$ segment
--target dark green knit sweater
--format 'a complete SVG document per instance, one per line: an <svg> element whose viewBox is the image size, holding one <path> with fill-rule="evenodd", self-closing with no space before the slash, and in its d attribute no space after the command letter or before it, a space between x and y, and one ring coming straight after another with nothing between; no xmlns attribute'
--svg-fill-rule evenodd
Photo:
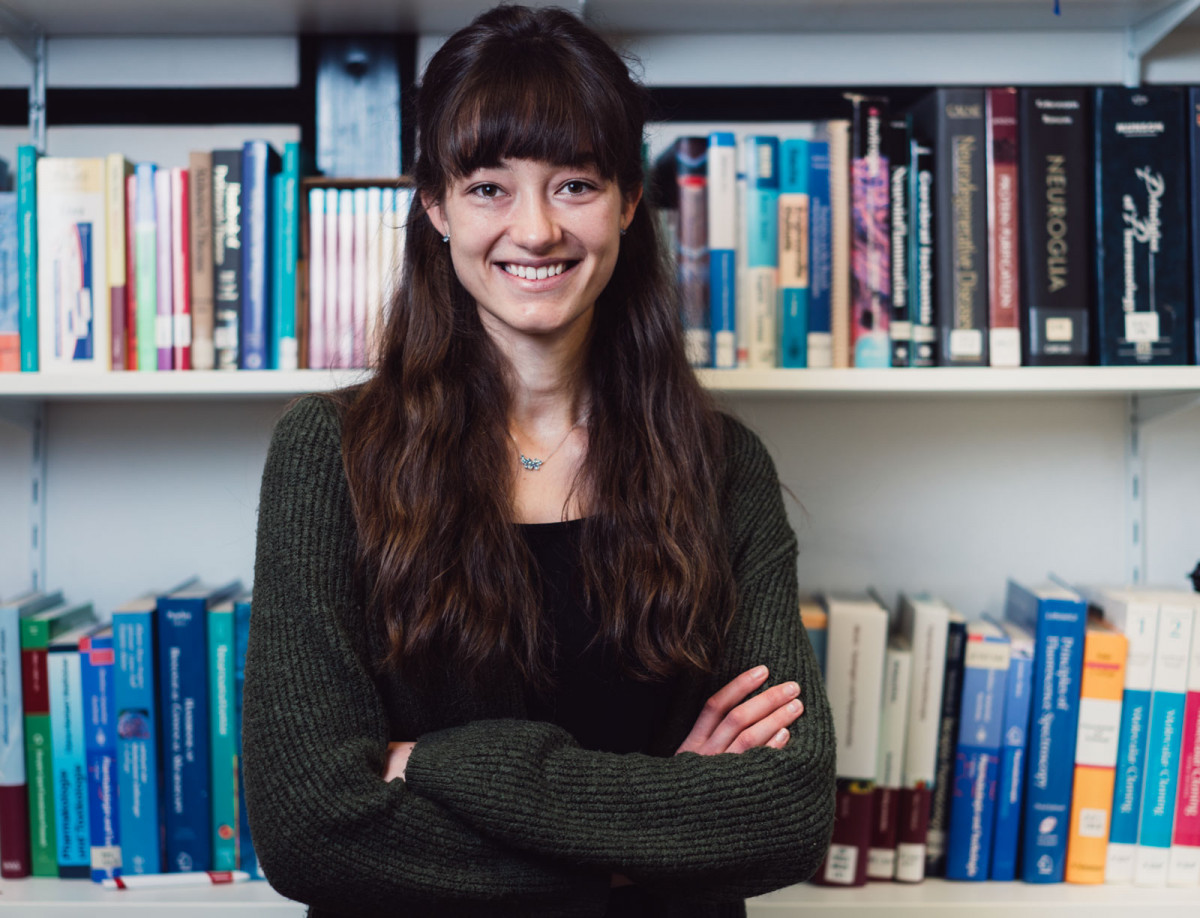
<svg viewBox="0 0 1200 918"><path fill-rule="evenodd" d="M365 625L363 597L353 577L356 537L341 459L338 413L328 401L314 397L297 402L278 423L267 459L261 493L252 623L246 667L244 733L246 795L255 846L266 876L282 894L314 906L310 915L601 916L606 910L612 873L623 873L661 901L661 916L744 916L743 898L805 880L819 867L831 835L834 806L834 741L831 716L815 659L798 617L795 538L785 517L775 468L758 438L732 419L726 424L729 456L722 491L739 607L719 664L710 677L681 679L654 755L587 751L555 725L526 720L523 689L515 673L499 674L486 692L474 693L447 677L439 684L410 685L395 677L376 677L373 663L380 651ZM770 666L770 685L796 679L806 707L785 750L758 748L739 755L674 755L709 694L757 663ZM417 739L404 781L382 781L388 741Z"/></svg>

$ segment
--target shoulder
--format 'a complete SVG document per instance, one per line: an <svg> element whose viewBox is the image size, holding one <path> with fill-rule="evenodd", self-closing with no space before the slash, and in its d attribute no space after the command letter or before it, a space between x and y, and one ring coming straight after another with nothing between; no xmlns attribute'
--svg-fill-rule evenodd
<svg viewBox="0 0 1200 918"><path fill-rule="evenodd" d="M774 461L760 437L742 422L727 414L721 414L724 433L724 471L721 488L723 516L730 541L731 557L737 569L750 562L779 554L795 554L797 547L795 535L788 520L783 500L783 491Z"/></svg>
<svg viewBox="0 0 1200 918"><path fill-rule="evenodd" d="M340 439L343 410L336 395L314 394L301 397L289 404L274 427L273 442L281 445L299 441L311 443L315 440Z"/></svg>
<svg viewBox="0 0 1200 918"><path fill-rule="evenodd" d="M779 481L774 462L767 448L758 435L738 419L729 414L722 412L720 416L723 432L724 464L724 484L726 488L743 489L747 487L770 488L778 489Z"/></svg>

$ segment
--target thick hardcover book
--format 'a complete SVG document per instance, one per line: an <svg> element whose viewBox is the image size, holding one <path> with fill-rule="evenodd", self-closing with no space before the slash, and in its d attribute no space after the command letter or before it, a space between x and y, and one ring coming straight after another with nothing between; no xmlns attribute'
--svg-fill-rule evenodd
<svg viewBox="0 0 1200 918"><path fill-rule="evenodd" d="M50 640L47 650L47 678L49 689L53 777L55 788L55 823L58 875L62 878L89 878L91 873L90 842L90 811L88 803L81 665L79 643L97 628L93 621Z"/></svg>
<svg viewBox="0 0 1200 918"><path fill-rule="evenodd" d="M981 881L987 879L991 857L1000 756L1003 739L1003 710L1009 666L1010 648L1008 637L998 626L986 620L976 620L968 624L963 676L961 711L956 747L947 848L946 875L947 879Z"/></svg>
<svg viewBox="0 0 1200 918"><path fill-rule="evenodd" d="M210 722L209 726L211 773L213 870L237 870L237 745L235 716L234 603L231 599L212 606L207 612L207 622Z"/></svg>
<svg viewBox="0 0 1200 918"><path fill-rule="evenodd" d="M34 877L58 877L56 818L56 796L54 784L47 649L51 640L95 618L91 604L72 605L60 604L21 619L22 699L25 713L26 769L30 842L31 872Z"/></svg>
<svg viewBox="0 0 1200 918"><path fill-rule="evenodd" d="M272 280L270 266L272 223L272 178L281 168L279 154L265 141L248 141L243 148L242 173L241 245L242 267L242 301L240 317L239 369L259 370L270 368L270 317L272 298Z"/></svg>
<svg viewBox="0 0 1200 918"><path fill-rule="evenodd" d="M779 212L779 350L780 366L790 368L807 367L807 341L809 322L809 259L810 253L809 142L804 139L786 139L781 144Z"/></svg>
<svg viewBox="0 0 1200 918"><path fill-rule="evenodd" d="M122 873L127 874L154 874L162 872L162 801L158 706L155 625L156 598L151 595L127 602L113 613L115 664L116 747L120 835L122 851Z"/></svg>
<svg viewBox="0 0 1200 918"><path fill-rule="evenodd" d="M13 598L0 605L0 878L18 878L27 876L30 870L28 808L28 791L26 779L24 712L22 682L20 620L62 602L61 593L47 593L32 591Z"/></svg>
<svg viewBox="0 0 1200 918"><path fill-rule="evenodd" d="M1169 87L1103 87L1095 90L1095 166L1096 264L1100 364L1104 365L1181 364L1188 362L1188 338L1192 335L1188 275L1187 138L1183 92Z"/></svg>
<svg viewBox="0 0 1200 918"><path fill-rule="evenodd" d="M884 129L884 144L889 162L890 232L890 306L889 334L891 342L891 367L908 367L911 361L912 325L909 313L911 292L910 226L911 222L910 130L907 118L891 118Z"/></svg>
<svg viewBox="0 0 1200 918"><path fill-rule="evenodd" d="M140 372L158 371L158 289L158 237L156 200L157 168L153 163L139 163L135 166L136 244L135 278L137 310L136 332L137 350L137 367Z"/></svg>
<svg viewBox="0 0 1200 918"><path fill-rule="evenodd" d="M81 640L79 644L84 725L84 739L89 807L91 878L95 883L121 875L121 863L116 756L115 657L112 626L105 626Z"/></svg>
<svg viewBox="0 0 1200 918"><path fill-rule="evenodd" d="M679 137L673 149L675 194L677 198L679 219L677 275L680 287L681 313L689 362L694 366L708 366L712 363L708 226L708 137Z"/></svg>
<svg viewBox="0 0 1200 918"><path fill-rule="evenodd" d="M1092 363L1095 316L1093 257L1092 158L1088 91L1078 87L1022 88L1019 92L1019 207L1022 223L1020 235L1020 292L1023 363L1030 365L1078 365Z"/></svg>
<svg viewBox="0 0 1200 918"><path fill-rule="evenodd" d="M1010 662L1005 692L1002 741L997 787L996 811L989 879L1007 881L1016 880L1017 862L1029 728L1030 701L1033 689L1032 676L1034 642L1031 632L1011 622L998 622L1010 641Z"/></svg>
<svg viewBox="0 0 1200 918"><path fill-rule="evenodd" d="M20 339L18 247L17 232L18 224L16 192L0 192L0 372L20 372Z"/></svg>
<svg viewBox="0 0 1200 918"><path fill-rule="evenodd" d="M713 338L713 366L717 368L733 368L737 366L736 296L737 200L737 152L735 136L732 132L715 132L709 136L707 179L707 232L710 264L710 326Z"/></svg>
<svg viewBox="0 0 1200 918"><path fill-rule="evenodd" d="M940 360L936 321L934 246L935 235L933 150L929 145L915 137L910 138L910 192L911 208L909 238L910 283L909 318L911 332L910 367L934 367Z"/></svg>
<svg viewBox="0 0 1200 918"><path fill-rule="evenodd" d="M745 138L743 147L746 190L744 235L746 273L738 286L745 294L744 301L739 301L737 315L738 365L753 368L774 368L777 362L777 311L779 164L779 138L772 136L752 136Z"/></svg>
<svg viewBox="0 0 1200 918"><path fill-rule="evenodd" d="M870 597L829 595L823 599L828 613L827 674L826 685L834 721L838 780L837 799L838 816L831 847L815 881L821 884L858 886L866 882L872 823L873 790L877 765L883 677L888 631L888 612Z"/></svg>
<svg viewBox="0 0 1200 918"><path fill-rule="evenodd" d="M850 298L852 366L879 368L891 366L889 327L891 313L891 240L889 160L884 145L884 128L888 119L887 102L885 98L846 94L852 106L850 147L851 249Z"/></svg>
<svg viewBox="0 0 1200 918"><path fill-rule="evenodd" d="M215 589L197 583L158 597L156 613L158 659L160 672L159 701L163 728L162 749L167 792L165 811L166 868L170 873L212 869L210 744L208 732L209 708L206 618L208 609L241 589L238 583Z"/></svg>
<svg viewBox="0 0 1200 918"><path fill-rule="evenodd" d="M831 312L833 241L833 229L831 203L829 143L820 141L810 141L808 186L810 219L809 294L807 345L807 366L814 368L827 368L832 366L832 323Z"/></svg>
<svg viewBox="0 0 1200 918"><path fill-rule="evenodd" d="M161 371L174 369L174 321L173 246L173 195L170 168L160 168L155 172L154 189L156 256L156 304L155 345L157 369Z"/></svg>
<svg viewBox="0 0 1200 918"><path fill-rule="evenodd" d="M945 873L951 797L955 763L955 748L961 709L961 695L966 645L966 621L961 615L952 615L948 622L937 748L936 773L930 797L926 851L925 876L943 877Z"/></svg>
<svg viewBox="0 0 1200 918"><path fill-rule="evenodd" d="M1193 636L1189 664L1181 749L1181 760L1167 881L1169 886L1188 887L1200 886L1200 609L1194 609ZM1200 595L1196 595L1193 604L1200 603Z"/></svg>
<svg viewBox="0 0 1200 918"><path fill-rule="evenodd" d="M934 195L936 239L934 250L936 285L936 309L942 364L949 366L987 366L989 361L987 336L988 322L987 206L985 164L986 136L983 89L936 89L913 109L914 123L924 137L929 137L934 153L935 168Z"/></svg>
<svg viewBox="0 0 1200 918"><path fill-rule="evenodd" d="M1104 882L1121 721L1121 710L1128 645L1126 636L1100 617L1089 622L1086 632L1070 823L1064 879L1070 883L1099 884Z"/></svg>
<svg viewBox="0 0 1200 918"><path fill-rule="evenodd" d="M1007 590L1005 616L1035 634L1032 709L1021 849L1021 877L1027 882L1047 883L1063 881L1069 825L1074 756L1078 722L1086 608L1079 594L1052 583L1029 588L1010 580Z"/></svg>
<svg viewBox="0 0 1200 918"><path fill-rule="evenodd" d="M17 149L17 212L19 320L20 338L20 369L24 372L36 372L39 368L38 319L38 241L37 218L37 150L31 145L19 145Z"/></svg>
<svg viewBox="0 0 1200 918"><path fill-rule="evenodd" d="M905 745L903 785L899 797L897 852L895 879L902 882L921 882L924 878L932 791L936 779L947 643L951 619L961 621L961 617L941 601L928 596L901 596L899 632L912 647L913 664Z"/></svg>
<svg viewBox="0 0 1200 918"><path fill-rule="evenodd" d="M1134 876L1134 884L1141 886L1164 886L1167 879L1185 715L1190 651L1196 615L1191 594L1159 593L1159 616L1147 748L1147 773L1142 795Z"/></svg>
<svg viewBox="0 0 1200 918"><path fill-rule="evenodd" d="M1021 362L1019 291L1019 238L1020 233L1018 153L1018 106L1017 89L1009 87L988 89L986 95L989 303L989 360L991 366L1019 366Z"/></svg>
<svg viewBox="0 0 1200 918"><path fill-rule="evenodd" d="M242 150L216 150L212 152L213 234L214 343L216 369L234 370L239 367L239 341L243 283L242 242Z"/></svg>
<svg viewBox="0 0 1200 918"><path fill-rule="evenodd" d="M107 278L109 289L111 369L123 370L128 368L127 343L127 288L129 281L127 274L126 190L129 177L132 173L132 165L121 154L111 154L105 159L106 181L106 217L107 223L106 242Z"/></svg>
<svg viewBox="0 0 1200 918"><path fill-rule="evenodd" d="M899 796L903 781L904 749L908 726L908 711L910 702L913 654L907 639L897 634L890 638L886 654L880 725L880 734L873 808L873 820L867 871L869 880L891 880L895 872L898 835Z"/></svg>
<svg viewBox="0 0 1200 918"><path fill-rule="evenodd" d="M212 370L215 365L215 351L213 341L214 309L213 290L213 223L212 156L211 151L192 151L188 159L188 187L190 296L191 326L191 367L197 370Z"/></svg>
<svg viewBox="0 0 1200 918"><path fill-rule="evenodd" d="M190 243L190 175L186 169L176 167L170 170L171 216L171 276L172 280L171 297L172 311L171 336L172 368L178 370L190 370L192 366L191 356L192 342Z"/></svg>
<svg viewBox="0 0 1200 918"><path fill-rule="evenodd" d="M111 340L106 248L105 160L46 157L37 162L37 189L39 367L41 371L107 371L111 365Z"/></svg>
<svg viewBox="0 0 1200 918"><path fill-rule="evenodd" d="M272 287L271 334L271 351L270 366L283 370L299 369L299 353L297 325L297 261L300 248L300 180L302 173L301 150L298 142L288 142L284 148L281 173L276 177L274 202L276 218L274 222L276 229L271 238L274 252L274 279Z"/></svg>

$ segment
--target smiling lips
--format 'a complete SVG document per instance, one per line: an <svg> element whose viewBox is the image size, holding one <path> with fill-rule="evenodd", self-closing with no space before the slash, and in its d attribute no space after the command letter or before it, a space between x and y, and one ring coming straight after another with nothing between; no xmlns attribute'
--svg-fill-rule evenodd
<svg viewBox="0 0 1200 918"><path fill-rule="evenodd" d="M505 263L502 266L506 273L527 280L540 280L559 275L572 265L567 262L558 262L553 264L537 266Z"/></svg>

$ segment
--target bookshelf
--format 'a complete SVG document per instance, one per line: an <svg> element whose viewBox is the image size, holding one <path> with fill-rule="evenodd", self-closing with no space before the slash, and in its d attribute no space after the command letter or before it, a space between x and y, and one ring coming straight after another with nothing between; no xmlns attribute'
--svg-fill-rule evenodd
<svg viewBox="0 0 1200 918"><path fill-rule="evenodd" d="M808 588L936 589L972 617L998 609L1005 576L1041 577L1049 563L1066 576L1087 580L1120 580L1136 556L1149 580L1180 582L1199 556L1200 487L1193 458L1200 453L1200 367L984 370L703 372L704 383L764 437L796 502L788 507L801 540L800 581ZM149 586L166 585L194 573L215 581L251 577L258 480L272 423L292 397L357 381L361 372L112 374L88 377L0 376L0 596L17 592L29 580L31 520L40 527L40 567L55 585L106 610ZM905 85L1129 81L1132 67L1148 82L1200 82L1200 0L1062 0L1062 16L1053 16L1053 0L741 0L588 0L574 3L642 58L646 82L661 88ZM403 31L416 33L418 65L448 32L491 4L486 0L411 0L386 5L359 0L279 0L257 4L220 0L178 8L143 0L22 0L8 5L36 18L48 37L50 95L94 85L154 87L209 80L199 65L211 52L236 46L236 82L284 87L295 74L295 36L303 32ZM1196 914L1200 891L927 882L919 886L877 885L854 891L798 887L755 899L748 908L754 918L832 913L850 917L969 910L983 918L1066 913L1123 918L1144 907L1168 917ZM78 882L0 881L0 918L33 913L51 918L122 911L199 918L304 914L264 885L114 894ZM283 140L294 136L239 127L84 128L59 122L50 107L49 153L64 155L123 149L130 155L180 164L190 146L230 145L237 131ZM29 65L0 44L0 104L10 112L0 132L0 157L27 136L20 123ZM103 82L106 62L123 74L124 83ZM1129 493L1133 474L1146 484L1134 502ZM1134 520L1145 539L1130 545Z"/></svg>

